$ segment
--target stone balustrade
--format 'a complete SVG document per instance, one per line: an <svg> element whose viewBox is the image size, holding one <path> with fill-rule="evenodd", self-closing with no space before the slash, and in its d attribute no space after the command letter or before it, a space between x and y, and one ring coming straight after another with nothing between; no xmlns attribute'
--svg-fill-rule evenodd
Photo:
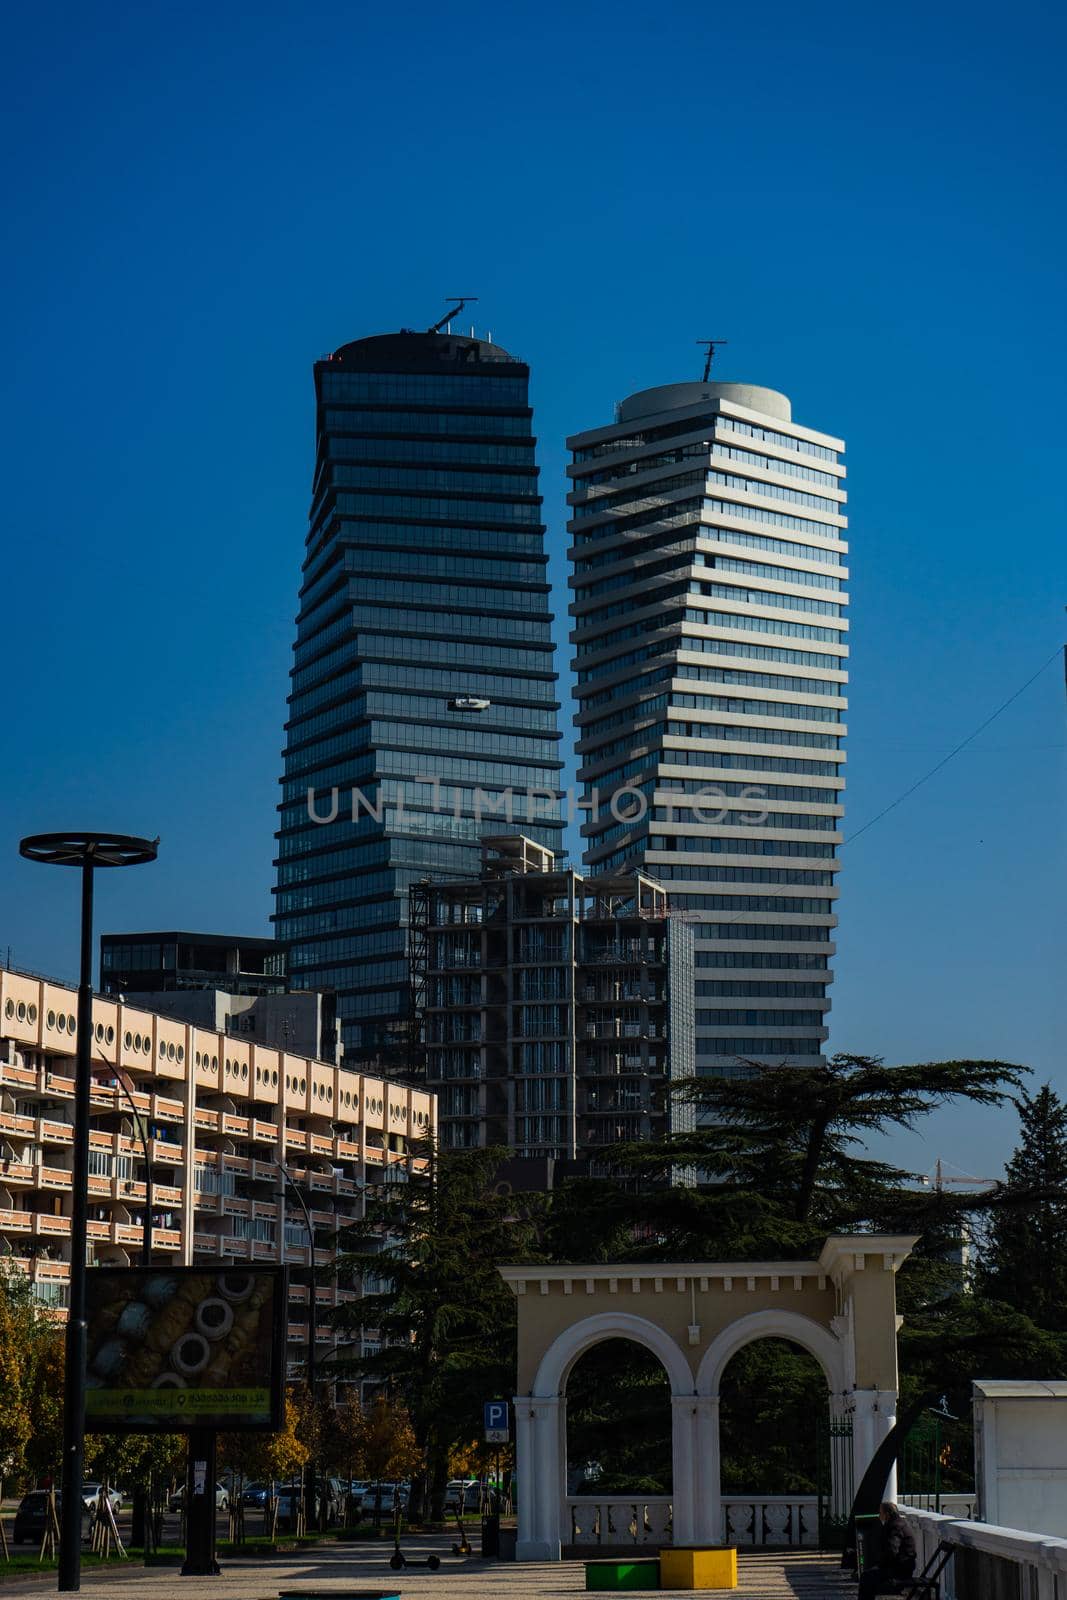
<svg viewBox="0 0 1067 1600"><path fill-rule="evenodd" d="M785 1548L816 1547L819 1542L818 1498L813 1495L742 1495L723 1497L723 1543L745 1547L766 1547Z"/></svg>
<svg viewBox="0 0 1067 1600"><path fill-rule="evenodd" d="M952 1545L955 1551L943 1575L941 1590L943 1600L999 1600L999 1596L1025 1596L1027 1600L1059 1600L1067 1591L1067 1540L909 1508L906 1515L916 1534L920 1571L933 1554L941 1540Z"/></svg>
<svg viewBox="0 0 1067 1600"><path fill-rule="evenodd" d="M655 1547L671 1541L672 1505L670 1496L655 1497L620 1496L569 1496L566 1501L571 1544L580 1546L627 1547L650 1545Z"/></svg>

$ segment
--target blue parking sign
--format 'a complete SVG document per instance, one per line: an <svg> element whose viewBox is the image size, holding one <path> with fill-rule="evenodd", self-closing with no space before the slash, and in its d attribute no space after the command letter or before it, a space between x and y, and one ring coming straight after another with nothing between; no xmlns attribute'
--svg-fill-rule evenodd
<svg viewBox="0 0 1067 1600"><path fill-rule="evenodd" d="M508 1401L503 1400L485 1401L483 1408L485 1441L489 1443L507 1443L510 1437Z"/></svg>

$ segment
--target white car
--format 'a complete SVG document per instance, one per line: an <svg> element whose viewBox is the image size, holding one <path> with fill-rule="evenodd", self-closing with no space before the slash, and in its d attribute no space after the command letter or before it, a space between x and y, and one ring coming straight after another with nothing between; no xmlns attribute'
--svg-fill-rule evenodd
<svg viewBox="0 0 1067 1600"><path fill-rule="evenodd" d="M95 1511L98 1506L100 1493L102 1486L99 1482L82 1482L82 1497L87 1508ZM123 1495L121 1491L113 1487L108 1490L108 1498L112 1511L116 1513L121 1510L123 1503Z"/></svg>
<svg viewBox="0 0 1067 1600"><path fill-rule="evenodd" d="M481 1485L478 1479L455 1479L448 1482L444 1504L446 1512L458 1510L467 1512L476 1511L480 1508Z"/></svg>
<svg viewBox="0 0 1067 1600"><path fill-rule="evenodd" d="M224 1483L215 1483L215 1505L217 1511L228 1511L230 1503L229 1491ZM181 1511L184 1503L185 1490L183 1486L172 1494L168 1503L168 1507L171 1512Z"/></svg>

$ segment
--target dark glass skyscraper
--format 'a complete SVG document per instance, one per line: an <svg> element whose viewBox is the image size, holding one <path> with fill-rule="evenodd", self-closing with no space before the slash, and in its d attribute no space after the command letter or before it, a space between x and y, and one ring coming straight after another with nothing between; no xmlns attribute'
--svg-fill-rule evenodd
<svg viewBox="0 0 1067 1600"><path fill-rule="evenodd" d="M288 947L292 987L335 988L345 1058L399 1065L409 1010L408 888L417 879L479 872L481 836L515 830L512 825L557 851L561 844L556 680L527 366L493 343L448 334L404 332L356 340L315 365L317 452L291 685L278 842L275 933Z"/></svg>

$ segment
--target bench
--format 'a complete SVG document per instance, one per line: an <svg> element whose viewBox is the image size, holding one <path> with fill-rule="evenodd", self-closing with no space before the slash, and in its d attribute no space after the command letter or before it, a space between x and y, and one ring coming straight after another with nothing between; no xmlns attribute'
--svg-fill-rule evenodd
<svg viewBox="0 0 1067 1600"><path fill-rule="evenodd" d="M657 1556L634 1556L612 1559L588 1560L585 1564L585 1587L587 1591L654 1590L659 1589L660 1565Z"/></svg>

